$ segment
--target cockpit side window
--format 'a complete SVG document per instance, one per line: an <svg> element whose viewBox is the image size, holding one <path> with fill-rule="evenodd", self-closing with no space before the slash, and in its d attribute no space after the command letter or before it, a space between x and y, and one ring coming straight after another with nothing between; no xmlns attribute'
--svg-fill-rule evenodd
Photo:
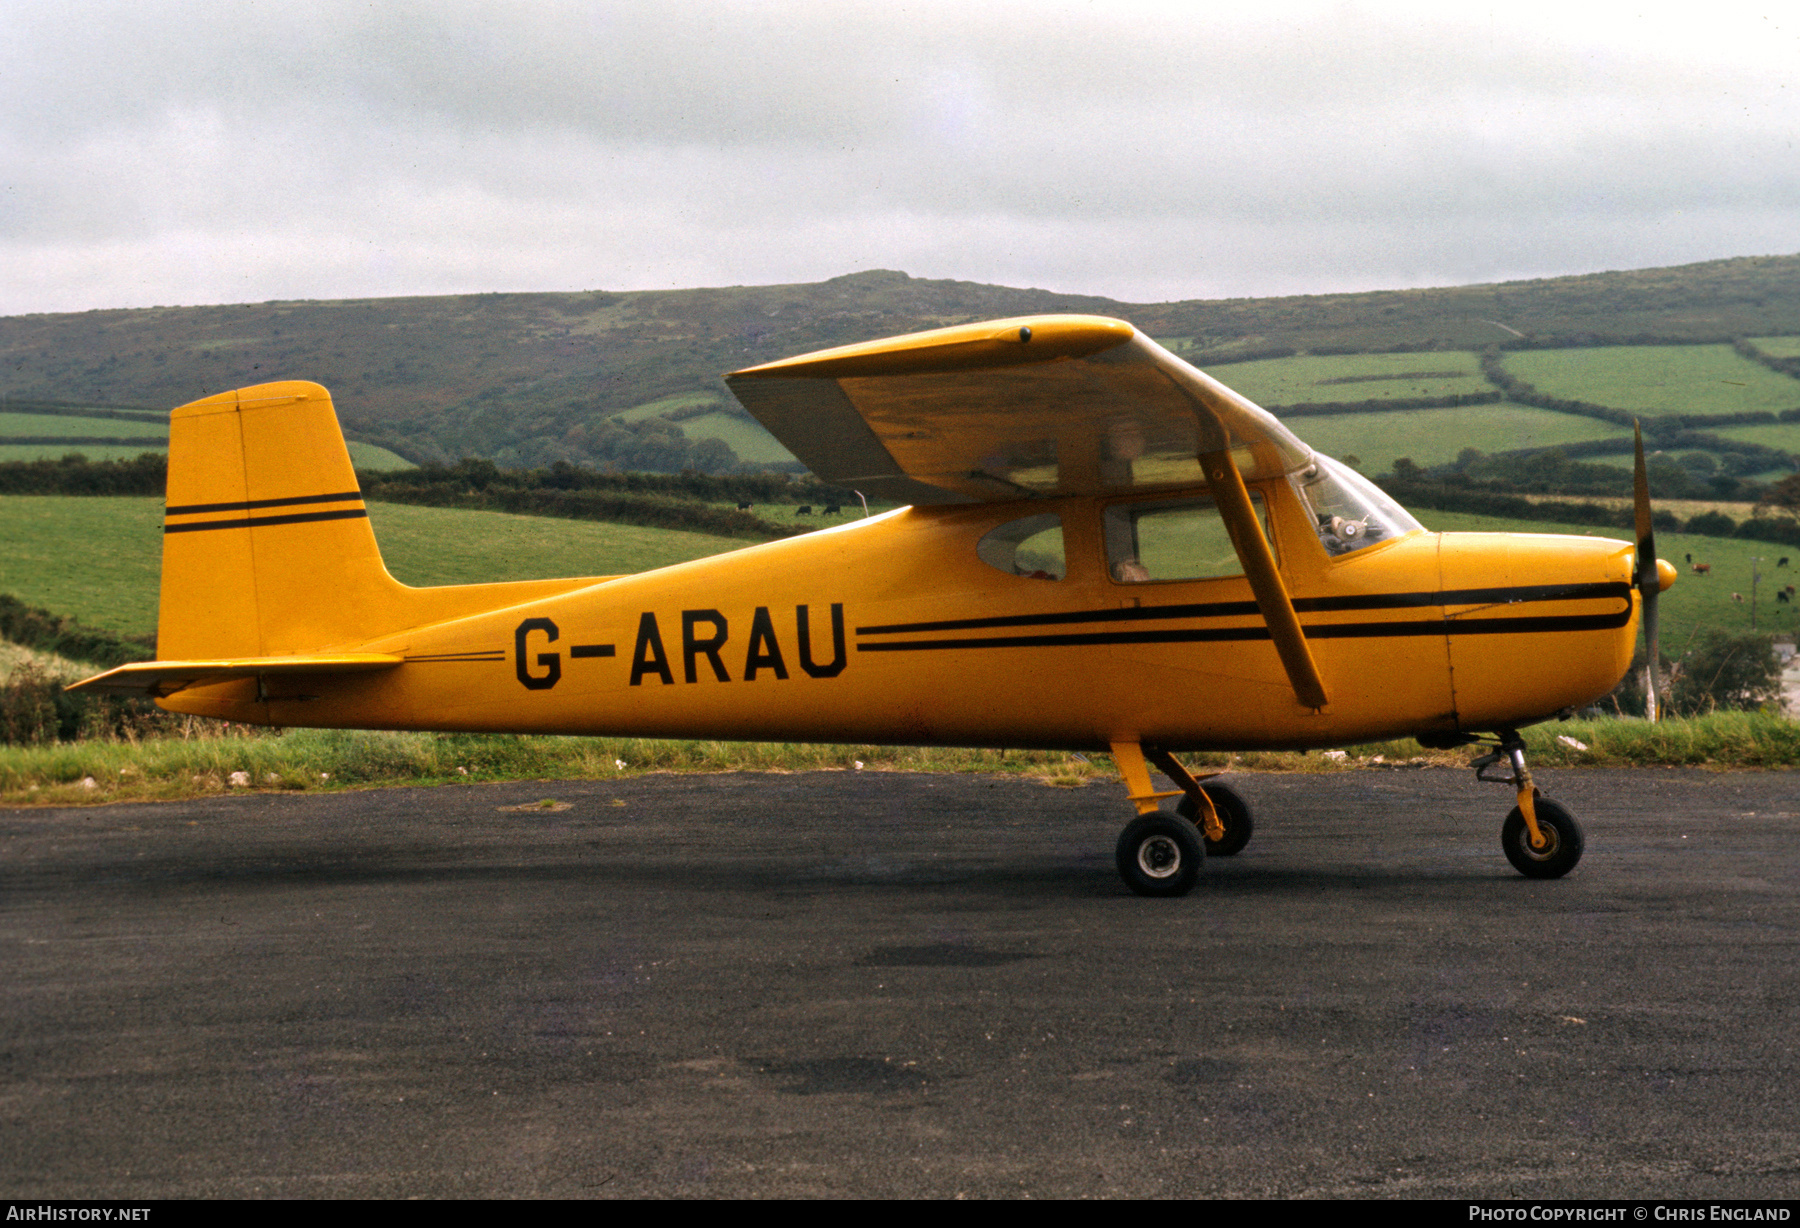
<svg viewBox="0 0 1800 1228"><path fill-rule="evenodd" d="M1243 569L1216 505L1209 499L1190 499L1115 503L1104 510L1103 525L1110 576L1119 583L1206 579L1242 575ZM1267 514L1259 492L1250 491L1252 503L1267 532Z"/></svg>
<svg viewBox="0 0 1800 1228"><path fill-rule="evenodd" d="M1017 519L998 526L983 536L976 545L976 552L981 561L1008 574L1040 580L1060 580L1067 574L1061 517L1053 512Z"/></svg>

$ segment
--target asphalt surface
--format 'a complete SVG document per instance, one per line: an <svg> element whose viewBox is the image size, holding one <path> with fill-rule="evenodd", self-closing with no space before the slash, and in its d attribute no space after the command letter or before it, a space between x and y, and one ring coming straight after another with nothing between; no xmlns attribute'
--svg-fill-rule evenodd
<svg viewBox="0 0 1800 1228"><path fill-rule="evenodd" d="M211 799L192 803L0 812L0 1196L35 1198L266 1196L954 1196L1793 1197L1800 1194L1796 1029L1800 1016L1800 779L1790 773L1545 771L1541 783L1586 824L1587 858L1559 882L1517 877L1497 847L1507 793L1458 770L1237 777L1257 812L1258 837L1183 900L1138 899L1115 876L1111 846L1128 813L1117 785L1063 790L1014 779L861 773L701 776ZM558 811L500 811L546 797L572 804Z"/></svg>

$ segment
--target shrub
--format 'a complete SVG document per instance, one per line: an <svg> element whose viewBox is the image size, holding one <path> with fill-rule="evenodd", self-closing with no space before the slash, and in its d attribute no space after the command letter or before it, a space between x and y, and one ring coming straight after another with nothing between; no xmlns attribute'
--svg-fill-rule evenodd
<svg viewBox="0 0 1800 1228"><path fill-rule="evenodd" d="M1717 511L1709 511L1693 517L1686 526L1686 532L1699 535L1721 537L1729 537L1737 530L1737 523L1729 516Z"/></svg>
<svg viewBox="0 0 1800 1228"><path fill-rule="evenodd" d="M1715 628L1705 631L1699 643L1678 661L1667 704L1672 712L1687 715L1703 714L1720 709L1756 709L1778 700L1781 672L1771 636L1752 633L1735 633Z"/></svg>
<svg viewBox="0 0 1800 1228"><path fill-rule="evenodd" d="M0 743L12 745L37 745L58 740L59 728L57 701L61 693L61 684L32 663L24 663L14 669L6 680L0 683Z"/></svg>

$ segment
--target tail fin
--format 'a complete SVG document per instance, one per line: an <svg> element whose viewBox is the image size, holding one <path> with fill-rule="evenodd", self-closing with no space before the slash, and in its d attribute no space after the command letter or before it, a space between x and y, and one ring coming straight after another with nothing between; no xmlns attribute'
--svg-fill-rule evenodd
<svg viewBox="0 0 1800 1228"><path fill-rule="evenodd" d="M407 590L384 567L328 391L315 383L293 381L267 384L224 393L175 409L172 413L157 652L161 659L278 656L361 642L403 625Z"/></svg>
<svg viewBox="0 0 1800 1228"><path fill-rule="evenodd" d="M384 566L328 391L315 383L291 380L222 393L172 410L157 652L159 660L244 666L224 671L245 676L259 671L242 660L332 656L410 629L580 589L617 577L597 576L411 588L393 579Z"/></svg>

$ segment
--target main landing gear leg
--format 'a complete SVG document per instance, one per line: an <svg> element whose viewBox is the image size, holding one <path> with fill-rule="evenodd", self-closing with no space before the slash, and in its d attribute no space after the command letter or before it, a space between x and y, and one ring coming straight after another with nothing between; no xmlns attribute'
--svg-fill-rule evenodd
<svg viewBox="0 0 1800 1228"><path fill-rule="evenodd" d="M1583 853L1584 839L1580 826L1565 808L1541 795L1533 782L1524 758L1524 745L1516 730L1501 730L1494 751L1473 761L1478 780L1513 785L1518 802L1502 826L1502 848L1512 865L1528 878L1560 878L1575 866ZM1487 769L1504 761L1511 767L1511 776L1488 776Z"/></svg>
<svg viewBox="0 0 1800 1228"><path fill-rule="evenodd" d="M1233 788L1214 779L1219 773L1192 774L1168 752L1147 750L1144 757L1179 786L1185 795L1178 807L1178 813L1194 822L1201 830L1206 853L1209 857L1235 855L1248 843L1253 831L1253 821L1248 803Z"/></svg>
<svg viewBox="0 0 1800 1228"><path fill-rule="evenodd" d="M1128 789L1128 795L1139 813L1123 830L1116 847L1116 863L1122 878L1139 895L1170 897L1186 895L1197 881L1205 854L1200 836L1193 822L1159 808L1161 800L1182 795L1182 791L1154 792L1143 750L1137 742L1112 743L1111 749Z"/></svg>

